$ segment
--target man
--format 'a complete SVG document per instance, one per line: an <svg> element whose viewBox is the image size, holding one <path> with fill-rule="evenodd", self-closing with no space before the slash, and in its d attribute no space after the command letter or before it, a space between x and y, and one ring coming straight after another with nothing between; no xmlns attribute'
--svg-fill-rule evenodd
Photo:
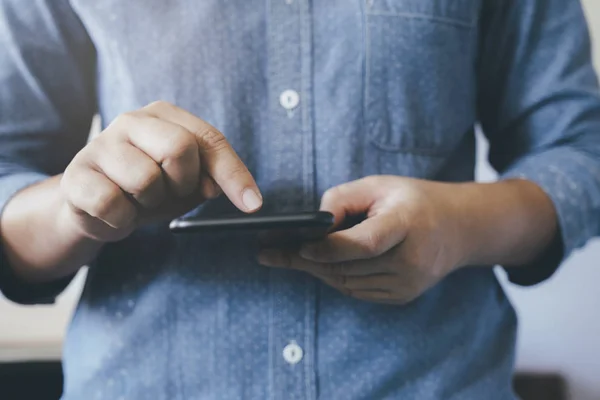
<svg viewBox="0 0 600 400"><path fill-rule="evenodd" d="M2 195L3 291L17 302L50 302L82 265L90 264L87 283L67 336L64 354L66 399L514 399L511 387L516 322L514 312L497 282L491 266L504 265L513 282L529 286L549 277L565 257L599 232L600 170L600 100L583 13L579 2L399 0L339 1L278 0L260 1L36 1L0 0L0 191ZM366 221L295 252L259 249L251 241L169 234L167 221L182 214L205 215L227 210L226 198L242 212L327 209L341 222L349 215L367 213ZM491 143L490 161L501 174L499 183L473 184L474 127L479 124ZM86 145L86 136L94 113L100 113L104 132Z"/></svg>

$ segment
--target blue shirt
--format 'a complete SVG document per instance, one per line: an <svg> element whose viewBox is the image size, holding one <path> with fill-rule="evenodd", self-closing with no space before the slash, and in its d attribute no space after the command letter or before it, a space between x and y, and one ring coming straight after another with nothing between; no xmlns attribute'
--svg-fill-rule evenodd
<svg viewBox="0 0 600 400"><path fill-rule="evenodd" d="M405 0L176 0L70 0L0 0L0 207L17 191L62 170L85 144L93 114L99 113L104 127L119 114L161 99L189 110L223 131L252 171L265 197L267 211L315 210L325 189L371 174L388 174L447 181L473 180L475 129L478 125L491 142L490 161L503 177L522 177L538 183L553 200L559 219L561 236L536 263L510 275L516 283L533 284L551 275L562 259L600 231L600 96L590 57L590 41L579 1ZM515 314L490 268L468 268L452 274L406 307L380 305L345 297L303 273L263 268L255 263L256 244L246 239L170 234L165 223L142 228L122 242L107 245L91 266L83 294L68 332L64 349L65 399L461 399L515 399L511 389L516 323ZM3 291L18 302L44 301L62 286L29 288L11 278L10 267L3 265ZM227 202L220 200L196 209L192 216L227 212Z"/></svg>

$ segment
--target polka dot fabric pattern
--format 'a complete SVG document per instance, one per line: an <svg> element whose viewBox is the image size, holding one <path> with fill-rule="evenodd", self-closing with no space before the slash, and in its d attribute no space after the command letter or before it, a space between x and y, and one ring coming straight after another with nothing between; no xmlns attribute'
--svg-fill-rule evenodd
<svg viewBox="0 0 600 400"><path fill-rule="evenodd" d="M560 221L560 246L510 278L520 284L532 284L549 277L567 255L600 232L600 138L600 103L583 15L578 1L412 0L69 0L0 0L0 210L19 189L62 171L86 140L91 117L98 112L105 127L120 114L159 100L169 101L203 118L223 132L254 175L264 195L266 212L315 210L327 188L370 175L385 174L454 182L474 180L475 128L479 126L491 142L490 160L502 176L536 181L553 199ZM469 268L452 274L407 306L387 306L347 298L304 273L262 267L256 263L257 243L239 235L174 235L162 224L142 228L126 239L106 246L90 267L86 285L67 334L64 351L65 387L63 400L318 400L408 399L413 400L514 400L511 385L517 319L491 268ZM219 198L190 211L189 216L216 215L232 211L230 203ZM35 303L35 292L10 287L0 278L3 291ZM58 290L47 290L42 298L53 297Z"/></svg>

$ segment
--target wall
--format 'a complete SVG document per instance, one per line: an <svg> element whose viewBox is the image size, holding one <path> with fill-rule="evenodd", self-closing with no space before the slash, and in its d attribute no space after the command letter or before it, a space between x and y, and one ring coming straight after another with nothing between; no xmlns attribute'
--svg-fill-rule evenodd
<svg viewBox="0 0 600 400"><path fill-rule="evenodd" d="M29 307L16 305L7 301L0 296L0 362L6 361L37 359L36 360L56 359L60 357L62 338L73 309L80 293L85 273L80 273L70 286L59 298L55 306L37 306Z"/></svg>
<svg viewBox="0 0 600 400"><path fill-rule="evenodd" d="M600 289L600 243L596 242L572 257L551 280L534 288L525 289L506 285L506 289L516 308L520 319L517 368L528 370L558 371L564 373L571 382L572 400L600 400ZM65 327L69 319L81 285L83 276L79 276L53 307L20 307L0 300L0 360L33 358L57 358L60 353L60 345ZM597 66L600 65L600 2L596 0L584 0L595 41ZM482 180L493 179L494 174L482 160L477 173ZM480 142L479 156L483 160L486 150L485 143Z"/></svg>

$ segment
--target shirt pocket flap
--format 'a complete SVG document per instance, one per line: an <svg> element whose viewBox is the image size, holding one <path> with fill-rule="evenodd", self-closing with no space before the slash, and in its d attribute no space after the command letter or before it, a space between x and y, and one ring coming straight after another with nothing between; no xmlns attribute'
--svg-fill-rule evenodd
<svg viewBox="0 0 600 400"><path fill-rule="evenodd" d="M472 28L476 0L445 1L441 0L367 0L366 25L366 78L364 100L366 128L370 141L382 150L408 152L435 155L445 154L452 150L472 127L475 120L475 101L476 83L475 59L476 29Z"/></svg>

